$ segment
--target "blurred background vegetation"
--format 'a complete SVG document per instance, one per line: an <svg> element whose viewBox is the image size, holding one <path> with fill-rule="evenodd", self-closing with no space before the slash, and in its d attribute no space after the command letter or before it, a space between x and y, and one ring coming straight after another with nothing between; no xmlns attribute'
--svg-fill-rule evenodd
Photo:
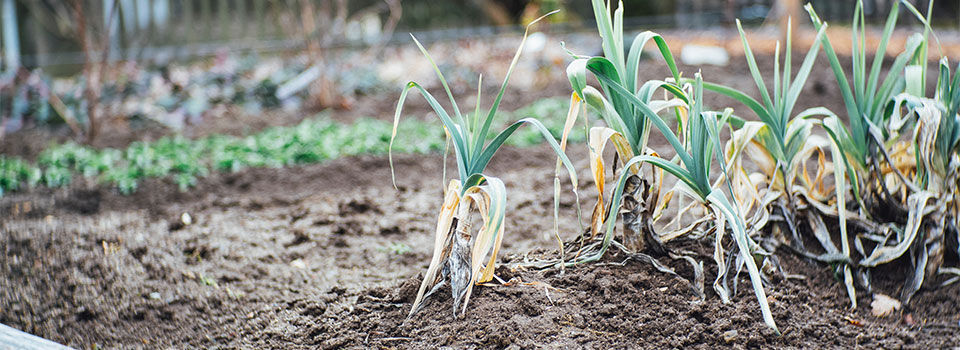
<svg viewBox="0 0 960 350"><path fill-rule="evenodd" d="M76 73L85 61L85 50L103 51L105 41L110 47L109 59L165 61L211 55L225 48L231 50L284 51L312 46L323 47L363 46L407 40L406 32L418 32L418 37L428 40L497 34L554 9L565 10L549 19L562 29L591 28L593 19L589 1L558 0L233 0L0 0L2 7L4 70L9 71L11 66L48 67L51 73ZM801 0L625 0L625 25L631 27L701 28L732 25L735 18L755 24L776 20L785 15L801 18ZM813 5L827 21L842 23L851 17L854 0L813 0ZM935 2L934 19L939 26L958 27L958 4L956 0ZM877 21L884 18L892 0L868 0L864 2L867 19ZM926 9L928 0L914 0L916 7ZM86 35L79 35L81 26Z"/></svg>

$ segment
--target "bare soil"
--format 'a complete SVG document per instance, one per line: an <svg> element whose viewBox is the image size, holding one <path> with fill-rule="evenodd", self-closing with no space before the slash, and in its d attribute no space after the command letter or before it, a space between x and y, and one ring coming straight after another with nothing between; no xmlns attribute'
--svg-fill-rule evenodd
<svg viewBox="0 0 960 350"><path fill-rule="evenodd" d="M923 289L905 313L877 319L869 312L870 295L861 295L859 310L849 310L844 292L826 267L797 259L790 252L777 252L789 272L806 278L781 280L768 287L772 308L783 335L777 336L764 326L746 276L732 304L725 305L709 290L707 299L699 304L682 281L660 273L648 265L612 255L602 262L559 271L511 270L507 266L524 258L553 258L554 242L542 236L552 231L552 173L554 159L547 147L520 150L506 147L496 158L489 171L506 179L509 192L508 228L498 276L510 284L477 287L465 318L453 319L448 294L442 292L415 318L404 320L430 256L435 212L441 201L439 156L398 156L398 189L393 189L384 157L350 157L319 165L280 169L255 169L211 176L189 193L178 192L174 185L155 180L128 198L95 186L16 194L0 200L4 218L0 231L0 323L78 348L416 348L573 348L659 348L732 346L739 348L940 348L957 346L959 286ZM568 240L579 232L572 195L564 189L560 228ZM700 253L710 282L714 270L708 242L680 241L678 247ZM896 283L879 283L885 294L896 295ZM689 266L673 265L681 275L690 276ZM582 149L574 146L571 156L584 160ZM181 213L190 214L193 224L182 225ZM890 281L903 275L891 270Z"/></svg>

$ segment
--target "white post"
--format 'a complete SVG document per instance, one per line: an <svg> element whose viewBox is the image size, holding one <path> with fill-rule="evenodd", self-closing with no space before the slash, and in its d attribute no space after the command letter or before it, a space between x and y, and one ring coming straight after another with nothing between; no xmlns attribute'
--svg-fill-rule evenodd
<svg viewBox="0 0 960 350"><path fill-rule="evenodd" d="M2 22L4 62L4 68L9 71L16 69L20 66L20 51L18 25L16 14L16 8L13 0L3 0L2 9Z"/></svg>
<svg viewBox="0 0 960 350"><path fill-rule="evenodd" d="M155 0L154 2L152 14L154 26L158 30L161 28L167 28L170 15L170 5L169 0Z"/></svg>
<svg viewBox="0 0 960 350"><path fill-rule="evenodd" d="M108 34L108 42L103 44L109 45L109 62L116 61L119 56L118 47L119 49L119 38L118 34L119 28L119 19L117 18L118 14L114 10L116 0L103 0L103 25Z"/></svg>
<svg viewBox="0 0 960 350"><path fill-rule="evenodd" d="M121 16L124 29L124 36L134 37L136 32L136 11L137 3L133 0L120 0L120 7L119 12Z"/></svg>
<svg viewBox="0 0 960 350"><path fill-rule="evenodd" d="M136 9L137 13L136 13L138 25L138 29L141 31L145 31L149 30L151 11L152 4L148 1L141 0L138 4Z"/></svg>

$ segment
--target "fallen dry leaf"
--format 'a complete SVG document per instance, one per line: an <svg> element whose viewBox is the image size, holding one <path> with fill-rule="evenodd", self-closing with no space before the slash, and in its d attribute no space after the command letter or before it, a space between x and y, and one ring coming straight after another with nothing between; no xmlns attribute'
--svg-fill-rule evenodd
<svg viewBox="0 0 960 350"><path fill-rule="evenodd" d="M853 319L853 318L849 316L845 316L844 319L852 325L859 327L863 327L863 323L859 320Z"/></svg>
<svg viewBox="0 0 960 350"><path fill-rule="evenodd" d="M914 326L916 324L913 318L913 317L912 313L909 313L904 316L903 321L906 325L910 326Z"/></svg>
<svg viewBox="0 0 960 350"><path fill-rule="evenodd" d="M877 317L885 317L891 314L895 311L900 309L901 303L897 300L883 294L875 293L873 302L871 304L872 310L872 314Z"/></svg>

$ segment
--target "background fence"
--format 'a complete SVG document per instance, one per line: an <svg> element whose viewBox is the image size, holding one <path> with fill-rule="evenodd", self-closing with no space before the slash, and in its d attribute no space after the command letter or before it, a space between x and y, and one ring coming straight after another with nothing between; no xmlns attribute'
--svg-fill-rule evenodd
<svg viewBox="0 0 960 350"><path fill-rule="evenodd" d="M575 28L592 24L590 2L585 0L542 0L538 1L482 0L175 0L0 0L3 36L4 68L20 65L29 67L80 64L85 59L79 34L78 11L83 13L89 44L106 43L110 44L110 59L151 60L161 61L209 55L222 50L280 51L299 48L311 41L322 47L341 45L366 45L394 39L380 36L395 24L398 33L421 32L418 36L427 40L489 35L511 29L532 11L540 13L553 8L564 7L560 27ZM789 13L805 18L800 0L626 0L625 25L633 27L705 28L730 25L736 17L754 25ZM846 22L852 15L855 0L815 0L811 3L824 18L833 22ZM958 26L960 1L940 1L935 8L935 22L941 26ZM886 16L893 0L864 0L864 12L868 20L879 21ZM914 5L925 11L930 0L913 0ZM395 35L398 40L406 40L406 35ZM391 24L391 15L400 16ZM311 10L312 16L304 15L306 10ZM901 21L913 21L907 15Z"/></svg>

